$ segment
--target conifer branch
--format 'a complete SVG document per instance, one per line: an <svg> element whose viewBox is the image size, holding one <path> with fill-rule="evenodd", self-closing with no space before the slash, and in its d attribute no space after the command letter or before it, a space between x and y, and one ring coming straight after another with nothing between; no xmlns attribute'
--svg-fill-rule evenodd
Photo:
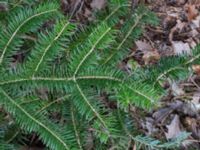
<svg viewBox="0 0 200 150"><path fill-rule="evenodd" d="M68 82L70 81L74 81L74 78L74 77L63 78L57 77L33 77L29 78L23 78L15 79L11 80L13 79L7 81L5 80L6 81L1 81L0 84L2 86L6 85L19 83L24 82L39 81L37 82L42 81L50 81L54 82L59 81L64 81ZM88 79L95 80L93 79L100 80L106 80L110 81L123 82L123 80L119 78L110 76L77 76L75 79L75 80L79 81L77 80L90 80Z"/></svg>
<svg viewBox="0 0 200 150"><path fill-rule="evenodd" d="M104 120L101 116L95 109L96 108L92 108L94 107L90 104L89 100L88 100L80 87L76 81L76 86L80 94L85 102L90 108L94 114L99 120L102 124L106 130L109 129L104 121Z"/></svg>
<svg viewBox="0 0 200 150"><path fill-rule="evenodd" d="M1 65L4 58L4 56L9 46L14 39L15 37L23 26L27 23L33 19L41 16L47 14L52 13L57 11L57 9L49 9L51 10L47 10L40 12L38 12L34 14L34 12L31 16L27 16L27 19L26 17L24 21L23 19L23 23L22 21L18 26L13 32L9 38L7 42L4 46L1 51L2 51L2 53L0 57L0 65Z"/></svg>
<svg viewBox="0 0 200 150"><path fill-rule="evenodd" d="M75 78L80 68L87 59L92 53L95 49L97 45L104 37L104 36L110 32L111 28L109 28L102 34L101 38L100 36L99 38L94 44L88 52L82 59L79 64L78 64L76 69L73 74L74 78Z"/></svg>
<svg viewBox="0 0 200 150"><path fill-rule="evenodd" d="M80 150L84 150L83 149L79 135L77 128L76 120L75 119L74 109L71 105L71 109L70 113L71 111L71 115L73 126L73 127L75 134L77 142L78 145Z"/></svg>
<svg viewBox="0 0 200 150"><path fill-rule="evenodd" d="M41 122L35 118L28 112L18 104L2 89L0 89L0 95L2 96L3 100L2 99L1 102L2 104L2 100L4 104L8 105L10 104L14 106L12 107L16 107L16 109L20 110L20 112L24 114L27 118L28 119L30 119L32 121L41 128L45 130L43 131L50 133L55 139L56 140L62 145L64 149L69 150L70 150L70 149L66 143L53 131ZM22 121L21 121L22 124L26 123ZM4 99L5 97L5 101ZM11 112L12 114L12 111Z"/></svg>
<svg viewBox="0 0 200 150"><path fill-rule="evenodd" d="M64 31L68 26L70 23L68 22L65 24L64 25L61 29L59 33L58 31L58 35L51 41L50 42L49 44L45 49L42 55L35 68L34 69L33 75L32 75L33 77L38 70L42 62L43 61L46 54L50 48L54 43L55 42L57 41Z"/></svg>
<svg viewBox="0 0 200 150"><path fill-rule="evenodd" d="M105 61L103 64L104 65L108 63L112 58L115 54L116 56L116 53L120 50L123 45L127 40L128 38L131 34L135 28L140 22L140 19L144 16L142 15L141 15L137 17L135 22L128 32L123 39L121 43L119 43L119 44L115 50L115 52L110 55Z"/></svg>

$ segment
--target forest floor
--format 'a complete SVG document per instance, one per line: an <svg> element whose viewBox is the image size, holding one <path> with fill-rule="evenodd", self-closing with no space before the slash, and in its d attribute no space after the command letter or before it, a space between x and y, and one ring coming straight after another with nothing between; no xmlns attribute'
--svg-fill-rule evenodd
<svg viewBox="0 0 200 150"><path fill-rule="evenodd" d="M200 43L200 1L198 0L155 0L147 4L150 9L156 13L160 20L159 26L153 27L147 26L142 38L135 42L135 46L130 58L136 59L142 65L152 62L154 62L162 57L173 55L190 54L193 49ZM147 135L150 135L158 139L171 139L177 136L181 132L191 132L190 138L182 143L184 147L190 146L190 148L196 149L200 149L200 64L191 66L193 74L186 80L180 82L170 81L166 85L167 96L163 97L160 107L155 109L148 113L141 115L141 111L135 110L137 113L133 112L133 114L139 114L136 117L138 121L138 128ZM138 59L137 55L135 55L137 51L142 51L143 55Z"/></svg>
<svg viewBox="0 0 200 150"><path fill-rule="evenodd" d="M190 54L192 49L194 49L196 45L200 43L200 0L193 1L179 0L154 0L154 2L149 2L148 7L156 13L160 20L159 26L153 27L146 27L146 30L142 38L135 42L135 47L133 50L133 58L137 58L142 66L150 62L154 62L158 59L171 55L180 55L184 53ZM193 69L194 74L186 80L177 83L174 81L169 81L166 86L167 96L163 97L160 107L153 110L152 112L141 115L141 111L135 113L138 121L138 127L141 131L147 135L150 135L158 139L170 139L175 137L181 132L191 132L189 139L183 142L183 146L186 147L189 145L195 149L200 149L200 77L200 65L198 64L190 67ZM143 56L138 59L135 55L135 51L143 51Z"/></svg>
<svg viewBox="0 0 200 150"><path fill-rule="evenodd" d="M154 12L155 12L159 19L159 25L155 27L149 26L146 27L142 37L135 42L129 56L123 62L125 70L130 68L132 60L136 60L140 66L143 66L152 63L156 63L160 58L175 55L190 54L192 50L200 43L200 0L149 0L144 3ZM183 147L189 146L193 149L200 149L200 63L195 65L191 66L193 74L186 80L180 82L170 81L165 85L167 96L163 97L160 102L160 106L150 112L145 112L136 108L132 108L132 114L136 121L139 130L143 133L161 140L174 138L182 132L188 132L192 134L182 143ZM91 13L90 9L102 9L107 2L104 0L98 0L91 3L85 3L86 7L84 7L84 13L80 11L77 16L80 20L89 19L93 19ZM133 3L133 7L137 7L137 3Z"/></svg>

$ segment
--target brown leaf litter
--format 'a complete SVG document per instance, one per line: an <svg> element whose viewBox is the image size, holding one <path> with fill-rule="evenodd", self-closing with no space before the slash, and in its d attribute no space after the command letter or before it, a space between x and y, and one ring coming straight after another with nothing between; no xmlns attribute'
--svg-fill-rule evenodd
<svg viewBox="0 0 200 150"><path fill-rule="evenodd" d="M153 9L160 19L160 25L156 27L147 26L144 34L139 40L135 41L135 45L129 57L129 62L132 58L137 61L139 65L150 65L158 62L161 57L166 57L174 55L190 54L192 49L200 43L200 0L151 0L154 2L146 3L152 11ZM146 135L148 135L160 140L169 140L175 138L182 132L188 132L192 134L182 144L182 149L200 149L200 64L192 65L192 70L195 74L187 80L179 83L172 81L167 89L168 93L160 102L160 106L149 113L145 113L141 110L135 110L138 114L133 114L138 126L138 129Z"/></svg>
<svg viewBox="0 0 200 150"><path fill-rule="evenodd" d="M148 26L146 28L146 32L144 33L142 38L135 42L135 46L134 50L131 55L136 54L136 61L143 65L152 62L147 59L159 60L158 54L160 57L174 55L180 55L184 53L190 53L195 46L200 43L200 0L152 0L153 2L148 3L149 8L157 14L160 20L160 25L156 27ZM144 55L150 55L150 57L143 57L137 58L138 51ZM149 48L145 49L141 49L143 43L146 47L146 45L151 45L151 49ZM153 59L151 56L153 54ZM139 45L136 43L140 43ZM155 54L155 59L154 57Z"/></svg>
<svg viewBox="0 0 200 150"><path fill-rule="evenodd" d="M106 5L106 0L61 0L61 8L64 13L65 14L69 15L72 19L72 20L77 21L81 23L87 23L85 22L93 20L95 19L94 15L94 11L100 10L104 8Z"/></svg>
<svg viewBox="0 0 200 150"><path fill-rule="evenodd" d="M179 83L172 83L171 87L168 90L168 95L161 100L161 106L149 113L146 113L145 117L140 119L142 126L139 127L144 134L154 137L158 139L165 139L169 140L179 136L181 132L188 132L192 134L182 143L183 149L191 148L198 149L200 148L200 87L197 85L200 85L200 77L197 76L193 78L178 84Z"/></svg>

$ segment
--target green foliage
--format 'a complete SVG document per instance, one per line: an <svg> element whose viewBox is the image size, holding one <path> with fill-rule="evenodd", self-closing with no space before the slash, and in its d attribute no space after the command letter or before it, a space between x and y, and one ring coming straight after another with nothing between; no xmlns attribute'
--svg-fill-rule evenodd
<svg viewBox="0 0 200 150"><path fill-rule="evenodd" d="M167 80L167 79L172 80L183 80L187 78L192 72L192 68L191 68L193 64L199 64L199 60L200 56L199 51L200 53L200 46L198 45L192 52L192 53L187 55L185 54L184 54L180 56L171 56L166 58L162 58L156 65L152 66L148 66L143 68L144 69L139 69L135 71L137 74L138 75L134 76L135 80L139 80L145 83L152 84L154 88L155 87L160 91L162 91L162 88L163 82Z"/></svg>
<svg viewBox="0 0 200 150"><path fill-rule="evenodd" d="M169 141L163 144L161 141L153 139L154 138L146 137L138 136L134 137L134 141L135 140L138 145L139 143L138 147L144 147L142 146L148 147L152 149L163 149L178 148L182 141L186 139L190 134L185 132L183 132L179 134L176 138L172 139L170 140L172 141Z"/></svg>
<svg viewBox="0 0 200 150"><path fill-rule="evenodd" d="M157 23L157 17L143 6L139 7L133 14L129 9L129 4L124 0L113 0L109 2L107 10L101 14L98 14L96 22L85 28L80 27L62 15L56 2L41 2L33 1L30 6L25 1L15 8L8 11L8 15L3 17L0 24L5 26L0 28L0 104L4 111L12 117L14 123L20 126L21 132L36 133L44 144L49 148L54 150L87 149L93 139L93 149L106 149L110 148L125 149L130 147L129 143L135 142L150 147L162 148L172 146L174 143L163 144L153 139L147 137L135 136L133 118L127 113L129 106L136 106L148 110L157 104L157 101L161 95L161 87L156 85L165 77L182 77L182 67L186 71L188 66L199 58L198 50L195 55L182 58L169 58L162 60L155 66L137 70L133 73L135 76L130 76L116 68L117 63L121 61L131 47L134 40L140 37L145 25L153 25ZM4 140L4 135L0 139L0 149L16 149L17 144ZM22 61L18 61L14 56L24 53L23 49L27 49ZM54 22L50 28L45 28L41 25L50 20ZM101 93L105 91L109 95L108 99L102 100ZM112 109L107 105L111 100L117 108ZM22 37L34 35L34 42ZM119 24L120 20L128 14L130 17L122 21L123 23ZM57 113L58 117L52 117ZM3 128L2 131L7 130Z"/></svg>

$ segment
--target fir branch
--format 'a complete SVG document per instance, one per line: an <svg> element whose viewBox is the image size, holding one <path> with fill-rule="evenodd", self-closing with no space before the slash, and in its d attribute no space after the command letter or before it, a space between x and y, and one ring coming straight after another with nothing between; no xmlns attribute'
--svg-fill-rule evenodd
<svg viewBox="0 0 200 150"><path fill-rule="evenodd" d="M42 112L53 105L54 104L63 100L64 101L68 99L69 97L69 95L64 95L66 96L63 96L53 101L48 103L35 113L38 114Z"/></svg>
<svg viewBox="0 0 200 150"><path fill-rule="evenodd" d="M9 23L11 24L7 27L11 28L9 30L8 37L1 37L5 39L0 39L4 42L0 44L2 48L0 51L1 51L0 61L0 65L1 65L6 54L9 49L10 48L14 48L20 43L18 40L18 44L16 42L12 42L14 41L14 38L17 42L16 37L19 32L26 32L28 31L26 30L23 31L23 27L27 24L32 20L39 17L43 16L48 15L48 17L51 17L49 16L57 11L57 5L53 4L48 4L50 5L40 6L39 7L39 8L35 10L25 10L18 12L19 14L16 18L15 14L12 16L10 17L13 18L14 21L12 22ZM33 28L31 29L32 31L34 26L30 26ZM12 43L16 45L11 45ZM9 50L11 51L12 50L13 52L13 49ZM37 20L40 21L40 19ZM43 19L42 21L44 21Z"/></svg>
<svg viewBox="0 0 200 150"><path fill-rule="evenodd" d="M140 22L140 20L143 16L144 15L139 15L141 16L136 17L136 21L135 22L130 29L121 42L120 44L119 42L119 44L115 50L115 52L111 54L107 59L106 57L105 63L104 61L103 65L106 65L116 54L121 48L127 40L128 38L132 33L135 28Z"/></svg>
<svg viewBox="0 0 200 150"><path fill-rule="evenodd" d="M109 129L104 121L104 120L98 112L99 111L94 110L96 109L92 107L94 106L92 106L87 98L78 84L77 82L76 85L77 89L85 102L90 108L92 111L102 124L106 130Z"/></svg>
<svg viewBox="0 0 200 150"><path fill-rule="evenodd" d="M111 29L109 26L102 34L98 40L94 42L96 43L92 43L92 45L91 49L88 50L88 51L83 57L80 61L79 64L77 64L76 68L73 74L74 78L75 77L80 69L80 68L90 55L92 54L96 47L99 43L105 36L106 35L111 31Z"/></svg>
<svg viewBox="0 0 200 150"><path fill-rule="evenodd" d="M63 78L57 77L32 77L30 78L21 78L2 81L0 83L1 86L13 84L27 82L25 83L29 82L32 83L32 81L37 82L45 81L49 81L56 82L63 81L67 82L74 81L74 77ZM122 82L122 79L107 75L101 76L100 75L94 76L90 75L92 76L81 76L75 77L75 80L98 80L111 81Z"/></svg>
<svg viewBox="0 0 200 150"><path fill-rule="evenodd" d="M29 67L27 73L28 71L29 76L35 76L35 75L38 71L43 69L45 66L49 66L47 64L47 59L48 57L48 62L54 58L66 48L62 46L61 41L64 42L67 37L71 35L75 27L71 23L67 21L68 22L63 21L65 22L59 22L55 25L54 30L46 35L45 36L42 32L39 36L39 43L37 44L36 45L28 61L26 66ZM66 43L67 45L67 41L66 39Z"/></svg>
<svg viewBox="0 0 200 150"><path fill-rule="evenodd" d="M64 25L61 30L58 34L53 40L53 42L52 40L50 44L49 42L49 44L44 51L44 52L41 57L41 58L36 66L36 68L34 70L33 77L34 75L38 70L40 66L43 61L46 54L52 45L57 39L58 41L58 39L61 35L65 29L66 29L69 24L69 22L68 22L65 24Z"/></svg>
<svg viewBox="0 0 200 150"><path fill-rule="evenodd" d="M44 124L35 118L28 112L18 104L2 89L0 89L0 93L2 97L1 102L2 103L6 105L7 109L10 113L15 114L14 108L25 116L27 117L27 122L24 122L23 119L18 117L18 118L20 122L24 127L29 129L31 131L36 131L40 132L41 136L43 135L44 141L48 143L50 147L54 148L56 146L60 147L60 148L68 150L70 149L68 145L61 139L59 135L52 130L53 129L48 128L48 126ZM59 144L58 145L54 145L48 141L49 138L53 138L54 140L52 141L58 141ZM30 120L30 122L35 124L35 126L32 125L32 127L26 123L28 123L28 120ZM45 133L47 133L52 136L50 137L44 137L46 136ZM38 125L41 129L39 131L37 128Z"/></svg>
<svg viewBox="0 0 200 150"><path fill-rule="evenodd" d="M71 105L71 107L70 111L71 109L70 113L71 111L71 115L73 126L73 127L75 134L77 142L78 145L80 150L84 150L83 149L79 135L77 128L76 120L75 119L74 109Z"/></svg>

